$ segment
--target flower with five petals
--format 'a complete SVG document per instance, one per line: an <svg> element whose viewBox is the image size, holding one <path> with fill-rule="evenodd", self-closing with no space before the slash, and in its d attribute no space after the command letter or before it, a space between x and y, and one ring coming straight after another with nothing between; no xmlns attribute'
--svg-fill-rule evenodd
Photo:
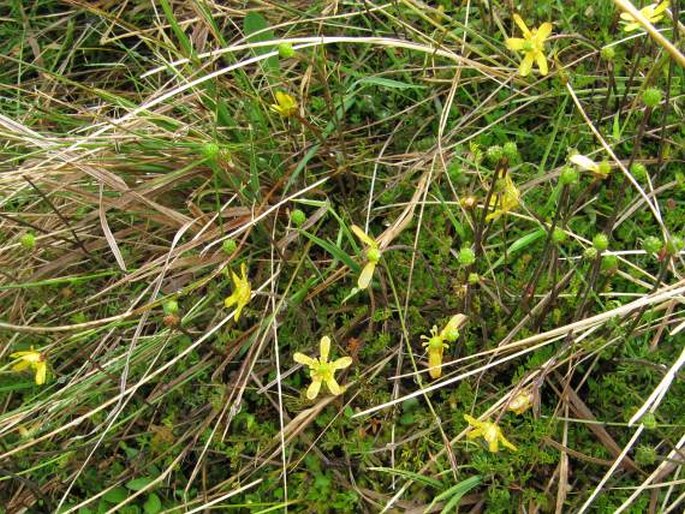
<svg viewBox="0 0 685 514"><path fill-rule="evenodd" d="M225 299L224 304L226 308L230 308L234 305L238 305L235 312L234 319L237 322L243 309L251 299L251 286L247 278L247 272L245 263L241 263L241 278L232 271L231 272L234 289L233 293Z"/></svg>
<svg viewBox="0 0 685 514"><path fill-rule="evenodd" d="M481 436L488 444L489 451L494 453L499 451L499 443L501 443L507 448L513 451L517 450L516 446L515 446L505 438L499 426L495 423L487 421L480 421L465 413L464 418L473 429L467 434L467 439L474 439Z"/></svg>
<svg viewBox="0 0 685 514"><path fill-rule="evenodd" d="M306 395L309 400L315 399L321 389L321 385L325 382L328 389L334 395L340 395L344 390L337 382L334 376L335 371L346 368L352 364L352 358L348 357L343 357L331 362L328 361L331 341L328 336L323 336L320 341L320 355L319 359L310 357L298 352L294 354L294 361L309 367L312 382L307 391Z"/></svg>
<svg viewBox="0 0 685 514"><path fill-rule="evenodd" d="M545 42L552 32L552 24L547 22L542 24L537 28L529 29L523 20L518 14L514 14L513 17L515 22L522 31L524 38L506 38L506 44L507 48L513 51L522 52L524 57L519 66L519 74L525 77L531 72L533 63L536 62L540 72L543 76L548 74L548 66L545 54Z"/></svg>

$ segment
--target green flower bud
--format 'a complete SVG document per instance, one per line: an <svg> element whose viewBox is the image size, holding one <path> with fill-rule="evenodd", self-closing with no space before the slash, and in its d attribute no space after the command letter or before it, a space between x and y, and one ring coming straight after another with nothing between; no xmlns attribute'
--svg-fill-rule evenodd
<svg viewBox="0 0 685 514"><path fill-rule="evenodd" d="M21 246L28 250L32 250L36 244L36 236L31 232L27 232L21 236L20 241Z"/></svg>
<svg viewBox="0 0 685 514"><path fill-rule="evenodd" d="M172 315L177 314L179 310L179 306L176 300L170 300L166 301L163 305L163 310L166 315Z"/></svg>
<svg viewBox="0 0 685 514"><path fill-rule="evenodd" d="M293 224L297 227L301 226L305 223L307 218L305 213L301 210L299 209L295 209L290 213L290 218Z"/></svg>
<svg viewBox="0 0 685 514"><path fill-rule="evenodd" d="M475 253L472 249L468 247L464 247L459 251L458 258L458 262L463 266L469 266L475 263Z"/></svg>
<svg viewBox="0 0 685 514"><path fill-rule="evenodd" d="M566 232L562 229L558 227L555 227L553 232L552 235L552 239L555 244L560 244L566 241L567 237L567 236Z"/></svg>
<svg viewBox="0 0 685 514"><path fill-rule="evenodd" d="M476 273L470 273L467 280L470 285L477 285L480 281L480 276Z"/></svg>
<svg viewBox="0 0 685 514"><path fill-rule="evenodd" d="M279 57L286 59L291 58L295 55L295 51L290 43L282 43L278 45L278 49Z"/></svg>
<svg viewBox="0 0 685 514"><path fill-rule="evenodd" d="M661 90L657 88L652 87L645 90L642 97L643 103L648 107L653 108L659 105L663 98L663 94Z"/></svg>
<svg viewBox="0 0 685 514"><path fill-rule="evenodd" d="M517 145L514 141L509 141L504 144L503 149L503 153L505 157L511 161L517 160L519 156Z"/></svg>
<svg viewBox="0 0 685 514"><path fill-rule="evenodd" d="M609 241L607 235L603 233L599 233L594 236L593 241L593 245L599 252L603 252L607 249L609 245Z"/></svg>
<svg viewBox="0 0 685 514"><path fill-rule="evenodd" d="M579 179L579 175L578 171L574 168L570 167L564 167L561 172L559 180L562 185L570 185L578 183Z"/></svg>
<svg viewBox="0 0 685 514"><path fill-rule="evenodd" d="M647 236L644 240L642 245L645 251L649 254L658 254L661 250L663 246L662 240L660 238L653 236Z"/></svg>
<svg viewBox="0 0 685 514"><path fill-rule="evenodd" d="M230 255L234 253L235 252L237 248L237 244L235 240L231 238L227 239L225 239L222 244L222 249L226 254Z"/></svg>

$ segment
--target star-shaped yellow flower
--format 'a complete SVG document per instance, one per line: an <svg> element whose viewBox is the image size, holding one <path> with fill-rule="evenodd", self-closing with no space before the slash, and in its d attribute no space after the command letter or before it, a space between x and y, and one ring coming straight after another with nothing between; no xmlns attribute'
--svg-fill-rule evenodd
<svg viewBox="0 0 685 514"><path fill-rule="evenodd" d="M234 305L238 305L233 319L237 322L243 309L251 299L251 286L247 278L247 271L245 263L241 263L241 278L232 271L231 272L234 289L233 293L225 299L224 304L226 308L230 308Z"/></svg>
<svg viewBox="0 0 685 514"><path fill-rule="evenodd" d="M322 383L325 382L330 392L334 395L340 395L343 391L335 379L334 374L336 370L342 369L346 368L352 364L352 358L348 357L343 357L331 362L328 361L331 342L329 336L323 336L320 341L320 356L318 359L309 357L299 352L294 354L294 358L295 362L305 365L310 368L310 374L312 382L307 391L306 395L308 399L313 400L319 393Z"/></svg>
<svg viewBox="0 0 685 514"><path fill-rule="evenodd" d="M45 356L42 352L35 351L32 347L30 351L21 351L12 353L10 357L19 361L12 366L13 371L22 371L28 368L31 368L35 370L35 381L37 385L45 384L47 372L47 361Z"/></svg>
<svg viewBox="0 0 685 514"><path fill-rule="evenodd" d="M271 110L279 114L284 117L290 117L296 114L298 106L297 102L294 97L287 93L278 90L275 94L276 100L276 104L273 104L270 106Z"/></svg>
<svg viewBox="0 0 685 514"><path fill-rule="evenodd" d="M524 53L524 57L519 67L519 71L520 75L525 77L531 72L533 63L536 62L540 72L543 76L548 74L548 66L545 54L545 41L550 35L552 31L552 24L547 22L531 30L528 28L523 20L518 14L514 14L513 19L523 33L524 38L506 38L506 45L510 50Z"/></svg>
<svg viewBox="0 0 685 514"><path fill-rule="evenodd" d="M500 192L495 192L490 199L490 207L496 210L486 216L486 221L494 220L511 211L518 207L520 203L520 192L508 173L503 179L503 186Z"/></svg>
<svg viewBox="0 0 685 514"><path fill-rule="evenodd" d="M382 255L377 242L367 234L357 225L352 225L351 229L356 236L368 247L366 254L367 262L362 270L358 279L357 286L360 290L366 289L369 285L372 279L375 268Z"/></svg>
<svg viewBox="0 0 685 514"><path fill-rule="evenodd" d="M640 13L651 23L654 24L660 21L664 17L664 13L669 6L669 1L664 1L658 4L654 3L640 9ZM641 28L641 24L631 15L625 12L620 15L621 19L628 23L623 28L624 32L629 32L637 30Z"/></svg>
<svg viewBox="0 0 685 514"><path fill-rule="evenodd" d="M474 439L481 436L488 444L489 451L494 453L499 451L499 443L501 443L507 448L513 451L517 450L516 446L515 446L504 437L500 428L496 423L485 421L480 421L465 413L464 418L473 429L467 434L467 438Z"/></svg>

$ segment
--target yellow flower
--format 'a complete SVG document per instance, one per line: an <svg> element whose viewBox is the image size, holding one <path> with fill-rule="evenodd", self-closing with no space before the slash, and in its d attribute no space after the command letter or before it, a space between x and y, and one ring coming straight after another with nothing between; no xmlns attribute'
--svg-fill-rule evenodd
<svg viewBox="0 0 685 514"><path fill-rule="evenodd" d="M486 221L497 219L507 212L509 212L518 207L520 203L520 192L513 182L510 175L508 173L503 179L503 184L502 191L492 195L490 199L490 206L496 210L486 216Z"/></svg>
<svg viewBox="0 0 685 514"><path fill-rule="evenodd" d="M651 23L654 24L660 21L664 17L664 13L669 6L669 1L664 1L658 4L654 3L640 9L640 13ZM630 14L625 12L620 15L621 19L628 23L624 26L623 30L629 32L637 30L641 28L641 24Z"/></svg>
<svg viewBox="0 0 685 514"><path fill-rule="evenodd" d="M427 341L421 344L427 348L429 363L429 373L432 379L436 379L440 378L442 374L442 368L444 350L450 346L444 341L455 342L459 336L459 329L466 320L466 316L462 314L455 314L439 333L436 325L431 328L431 338L422 334L421 338Z"/></svg>
<svg viewBox="0 0 685 514"><path fill-rule="evenodd" d="M320 359L312 358L298 352L294 354L294 358L295 362L308 366L310 369L310 374L312 382L307 391L306 395L308 399L313 400L319 393L322 383L325 382L330 392L334 395L340 395L343 391L335 379L334 374L336 370L342 369L346 368L352 364L352 358L348 357L343 357L331 362L328 361L331 339L327 336L323 336L320 341Z"/></svg>
<svg viewBox="0 0 685 514"><path fill-rule="evenodd" d="M531 407L533 403L533 393L529 390L523 390L518 393L509 403L507 408L511 411L518 415L520 415Z"/></svg>
<svg viewBox="0 0 685 514"><path fill-rule="evenodd" d="M276 104L273 104L270 106L271 110L279 114L284 117L290 117L296 114L298 106L297 102L294 97L286 93L278 90L275 94L276 100Z"/></svg>
<svg viewBox="0 0 685 514"><path fill-rule="evenodd" d="M37 385L45 384L47 371L47 363L45 355L43 353L36 351L32 347L30 351L21 351L13 353L9 356L13 359L17 359L19 361L11 367L15 371L22 371L30 367L35 370L35 381Z"/></svg>
<svg viewBox="0 0 685 514"><path fill-rule="evenodd" d="M552 24L547 22L540 25L540 27L529 30L525 23L518 14L514 14L513 19L523 33L524 38L506 38L506 45L510 50L524 53L524 57L519 67L519 71L520 75L525 77L531 72L533 63L536 62L540 72L543 76L548 74L548 65L546 59L544 46L546 40L550 35L552 31Z"/></svg>
<svg viewBox="0 0 685 514"><path fill-rule="evenodd" d="M362 271L358 279L357 286L360 290L366 289L370 284L376 266L382 255L378 245L376 241L364 232L361 228L356 225L352 225L351 229L356 236L365 244L368 246L366 253L367 262Z"/></svg>
<svg viewBox="0 0 685 514"><path fill-rule="evenodd" d="M494 453L499 451L499 443L501 443L507 448L513 451L518 449L504 437L500 428L496 423L485 421L480 421L465 413L464 418L473 429L467 434L467 438L474 439L481 436L488 444L489 451Z"/></svg>
<svg viewBox="0 0 685 514"><path fill-rule="evenodd" d="M247 278L247 272L245 263L241 263L241 273L242 277L240 277L231 270L232 279L234 286L234 291L230 296L225 299L224 304L226 308L230 308L234 305L238 305L233 319L237 322L243 309L251 299L251 286Z"/></svg>

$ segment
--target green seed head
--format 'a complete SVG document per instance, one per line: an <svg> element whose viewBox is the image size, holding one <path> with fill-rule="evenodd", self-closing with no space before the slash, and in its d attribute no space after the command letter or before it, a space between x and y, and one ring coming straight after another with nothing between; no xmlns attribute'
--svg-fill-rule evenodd
<svg viewBox="0 0 685 514"><path fill-rule="evenodd" d="M490 163L494 163L498 162L502 158L504 154L502 147L496 145L488 147L486 155Z"/></svg>
<svg viewBox="0 0 685 514"><path fill-rule="evenodd" d="M511 161L517 160L519 156L517 145L514 141L508 141L503 146L503 153L505 157Z"/></svg>
<svg viewBox="0 0 685 514"><path fill-rule="evenodd" d="M630 169L633 176L638 180L642 180L646 179L647 175L647 170L645 165L641 163L633 163Z"/></svg>
<svg viewBox="0 0 685 514"><path fill-rule="evenodd" d="M367 258L369 262L378 263L381 257L381 251L377 248L369 248L366 253Z"/></svg>
<svg viewBox="0 0 685 514"><path fill-rule="evenodd" d="M652 430L656 428L658 424L654 414L651 412L647 412L641 419L641 423L644 424L645 428L649 430Z"/></svg>
<svg viewBox="0 0 685 514"><path fill-rule="evenodd" d="M602 256L601 265L601 270L607 273L611 274L615 273L618 269L619 263L617 255L607 254Z"/></svg>
<svg viewBox="0 0 685 514"><path fill-rule="evenodd" d="M609 241L607 235L603 233L599 233L594 236L593 241L593 245L599 252L603 252L607 249L609 245Z"/></svg>
<svg viewBox="0 0 685 514"><path fill-rule="evenodd" d="M231 238L224 240L222 244L222 249L226 254L230 255L234 253L237 248L237 244L235 240Z"/></svg>
<svg viewBox="0 0 685 514"><path fill-rule="evenodd" d="M601 50L600 54L603 60L608 61L613 61L615 57L615 51L613 47L603 47Z"/></svg>
<svg viewBox="0 0 685 514"><path fill-rule="evenodd" d="M657 88L649 88L644 91L642 98L644 104L648 107L653 108L660 104L663 98L663 94L661 90Z"/></svg>
<svg viewBox="0 0 685 514"><path fill-rule="evenodd" d="M36 236L31 232L29 232L21 236L20 241L21 246L25 248L26 249L31 250L35 247L36 243Z"/></svg>
<svg viewBox="0 0 685 514"><path fill-rule="evenodd" d="M305 223L307 218L305 213L301 210L300 209L296 209L291 212L290 217L293 224L297 227L301 226Z"/></svg>
<svg viewBox="0 0 685 514"><path fill-rule="evenodd" d="M179 310L179 306L176 300L169 300L163 304L163 310L166 315L172 315L177 314Z"/></svg>
<svg viewBox="0 0 685 514"><path fill-rule="evenodd" d="M471 285L475 285L479 284L480 280L480 276L476 273L471 273L469 274L468 279L468 283Z"/></svg>
<svg viewBox="0 0 685 514"><path fill-rule="evenodd" d="M599 254L598 250L593 246L585 249L584 253L584 257L588 260L595 260Z"/></svg>
<svg viewBox="0 0 685 514"><path fill-rule="evenodd" d="M649 236L644 239L643 243L643 247L646 252L650 254L657 254L661 251L663 244L661 239L657 237L653 236Z"/></svg>
<svg viewBox="0 0 685 514"><path fill-rule="evenodd" d="M278 49L279 57L286 59L291 58L295 55L295 51L290 43L282 43L278 45Z"/></svg>
<svg viewBox="0 0 685 514"><path fill-rule="evenodd" d="M555 244L560 244L566 241L567 237L567 236L566 232L562 229L556 226L552 234L552 239Z"/></svg>
<svg viewBox="0 0 685 514"><path fill-rule="evenodd" d="M469 266L475 263L475 253L472 249L468 247L464 247L459 251L458 258L458 262L463 266Z"/></svg>
<svg viewBox="0 0 685 514"><path fill-rule="evenodd" d="M220 152L220 148L218 144L213 142L205 143L202 148L202 153L205 158L210 161L216 161L218 157Z"/></svg>

